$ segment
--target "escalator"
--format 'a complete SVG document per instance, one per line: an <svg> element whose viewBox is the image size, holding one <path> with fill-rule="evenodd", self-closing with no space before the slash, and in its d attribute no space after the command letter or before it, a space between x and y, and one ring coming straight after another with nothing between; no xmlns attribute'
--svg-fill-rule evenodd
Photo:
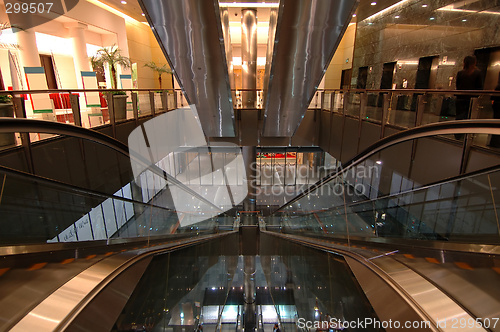
<svg viewBox="0 0 500 332"><path fill-rule="evenodd" d="M485 164L473 171L425 183L418 183L412 178L401 174L387 166L383 158L398 145L410 142L417 145L421 139L445 140L444 135L455 131L469 133L487 132L486 127L497 123L466 121L462 122L436 124L412 129L379 141L335 172L302 193L269 216L268 229L288 234L296 240L310 244L322 243L333 250L358 251L370 260L383 258L388 261L378 266L383 269L393 263L409 269L439 289L467 312L470 318L443 320L438 308L433 308L435 323L463 328L477 327L472 321L483 322L482 326L494 331L499 329L491 323L500 312L498 288L494 286L500 281L499 258L500 227L498 215L498 204L499 164ZM375 170L366 182L363 171L372 166ZM467 138L463 145L462 158L467 158ZM437 172L445 160L434 161ZM415 158L410 163L422 165L421 161ZM415 293L424 302L420 305L425 307L425 297ZM382 181L389 182L391 186L383 185Z"/></svg>
<svg viewBox="0 0 500 332"><path fill-rule="evenodd" d="M256 226L239 226L238 216L227 213L187 226L181 225L178 214L159 191L145 198L134 191L132 182L123 181L118 194L110 194L3 167L0 173L3 179L1 207L3 231L2 263L0 270L2 301L2 330L31 331L190 331L202 326L204 331L241 330L271 331L277 323L282 331L311 330L395 330L403 326L410 329L436 331L463 325L463 329L499 331L495 321L500 309L496 285L500 276L498 268L498 238L490 227L496 211L497 168L493 166L433 183L418 184L407 190L387 194L374 182L362 183L369 191L354 190L349 197L347 188L356 189L356 182L340 173L328 176L268 217L253 216ZM342 165L345 174L351 167L371 165L368 158L382 159L378 153L401 142L451 132L496 132L500 125L489 120L422 127L379 142L349 163ZM487 226L477 223L474 232L463 227L459 214L479 214ZM429 217L447 212L446 225L456 220L449 228L443 228L441 223L430 224ZM322 194L321 188L336 185L345 189L340 196ZM74 240L69 240L69 230L74 230ZM88 216L89 226L85 226L83 216ZM129 184L130 196L124 189Z"/></svg>

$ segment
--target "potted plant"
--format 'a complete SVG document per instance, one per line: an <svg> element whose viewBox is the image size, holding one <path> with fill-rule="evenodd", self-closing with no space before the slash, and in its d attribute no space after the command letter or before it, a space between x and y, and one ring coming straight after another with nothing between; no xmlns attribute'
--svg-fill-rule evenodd
<svg viewBox="0 0 500 332"><path fill-rule="evenodd" d="M107 92L112 95L113 105L113 109L115 120L115 121L124 120L126 119L126 112L127 100L128 96L127 96L125 91L109 91L111 92Z"/></svg>
<svg viewBox="0 0 500 332"><path fill-rule="evenodd" d="M0 117L14 117L14 110L12 101L10 95L4 95L0 95ZM16 145L15 133L0 133L0 146Z"/></svg>
<svg viewBox="0 0 500 332"><path fill-rule="evenodd" d="M130 67L130 59L122 55L121 54L121 50L115 45L108 48L105 47L98 50L95 56L90 58L93 68L98 67L107 64L110 69L111 73L111 84L112 88L117 88L117 70L116 66L119 65L126 69Z"/></svg>
<svg viewBox="0 0 500 332"><path fill-rule="evenodd" d="M145 64L144 67L147 67L151 69L157 73L158 74L159 86L161 90L162 88L162 79L161 75L165 73L171 74L174 72L169 68L168 68L166 64L162 64L164 65L162 66L157 65L154 61L152 61Z"/></svg>
<svg viewBox="0 0 500 332"><path fill-rule="evenodd" d="M162 74L167 73L167 74L171 74L174 72L169 68L168 68L166 64L161 65L163 66L158 65L153 61L152 61L145 64L144 67L147 67L151 69L157 73L159 83L160 91L157 91L158 94L155 94L155 108L160 109L165 109L167 106L164 102L166 103L166 96L164 96L164 100L163 102L161 98L162 94L161 88L162 90Z"/></svg>

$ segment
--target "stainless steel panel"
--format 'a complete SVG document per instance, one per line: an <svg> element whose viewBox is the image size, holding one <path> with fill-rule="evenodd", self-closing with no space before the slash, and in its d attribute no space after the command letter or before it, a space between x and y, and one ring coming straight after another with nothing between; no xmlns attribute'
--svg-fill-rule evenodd
<svg viewBox="0 0 500 332"><path fill-rule="evenodd" d="M232 106L223 34L221 24L220 10L217 1L197 0L171 0L167 1L141 0L139 2L158 41L163 52L176 76L189 104L196 105L202 127L206 136L213 137L235 137L234 114Z"/></svg>
<svg viewBox="0 0 500 332"><path fill-rule="evenodd" d="M261 232L283 238L309 246L331 251L344 257L357 278L361 278L360 283L365 292L375 292L374 283L366 279L371 277L364 274L366 273L375 274L384 281L384 285L399 295L414 312L410 317L407 313L398 314L398 318L410 319L410 323L425 322L429 325L423 325L424 330L443 331L451 331L458 327L451 322L475 322L474 318L458 304L444 292L422 276L393 258L390 252L384 252L368 250L323 242L302 236L281 234L267 231ZM486 331L478 323L473 326L460 326L462 331ZM392 309L395 304L384 297L386 306ZM381 319L391 313L382 311L376 311L382 313ZM367 293L367 297L372 301L374 294ZM416 314L421 319L410 318ZM375 309L376 302L371 302ZM401 327L406 326L402 323Z"/></svg>
<svg viewBox="0 0 500 332"><path fill-rule="evenodd" d="M242 26L241 44L242 66L242 89L256 89L257 54L257 13L256 9L250 8L242 9L242 21L241 28ZM243 107L248 108L256 108L256 91L242 91L242 99Z"/></svg>
<svg viewBox="0 0 500 332"><path fill-rule="evenodd" d="M221 20L224 42L226 59L227 61L229 82L231 90L236 88L234 77L234 73L232 59L232 49L230 33L229 20L229 12L227 7L225 8L221 8ZM235 92L231 92L232 103L234 108L236 105L236 97Z"/></svg>
<svg viewBox="0 0 500 332"><path fill-rule="evenodd" d="M266 59L264 78L263 87L263 105L266 105L268 88L269 84L270 74L273 54L274 48L276 29L278 14L278 9L273 7L270 11L269 21L268 42L267 44Z"/></svg>
<svg viewBox="0 0 500 332"><path fill-rule="evenodd" d="M351 18L351 15L357 4L356 0L333 1L329 0L304 0L288 1L284 0L280 3L273 56L268 89L263 132L263 136L292 136L298 127L332 57Z"/></svg>
<svg viewBox="0 0 500 332"><path fill-rule="evenodd" d="M356 260L350 257L344 257L355 277L376 313L378 317L381 321L388 321L390 320L399 322L402 327L407 322L418 322L425 319L418 315L415 309L407 302L406 302L398 292L387 285L384 280L371 270ZM408 330L423 331L435 331L431 323L427 326L420 326ZM395 331L400 329L389 327L385 331Z"/></svg>

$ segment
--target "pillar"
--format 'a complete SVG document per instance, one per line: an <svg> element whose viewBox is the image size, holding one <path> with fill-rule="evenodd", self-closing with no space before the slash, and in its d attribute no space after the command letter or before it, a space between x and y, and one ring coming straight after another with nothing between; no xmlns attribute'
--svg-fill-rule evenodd
<svg viewBox="0 0 500 332"><path fill-rule="evenodd" d="M82 90L83 86L81 76L81 71L91 71L87 50L85 38L85 31L88 27L87 25L78 22L74 22L65 24L65 27L69 29L73 47L73 56L78 88Z"/></svg>
<svg viewBox="0 0 500 332"><path fill-rule="evenodd" d="M242 65L242 89L256 89L257 56L257 13L256 9L250 8L242 9L242 32L241 43ZM256 91L251 92L242 92L242 102L244 108L256 108Z"/></svg>
<svg viewBox="0 0 500 332"><path fill-rule="evenodd" d="M243 146L242 149L243 160L245 169L247 186L248 193L246 197L243 202L243 211L255 211L256 209L256 146ZM244 214L242 217L242 221L243 225L257 225L257 217L252 214Z"/></svg>
<svg viewBox="0 0 500 332"><path fill-rule="evenodd" d="M16 35L18 43L20 47L20 53L21 69L25 67L40 67L41 65L38 51L36 42L36 38L35 33L33 29L28 29L26 30L17 30ZM24 76L24 70L22 70L22 76Z"/></svg>

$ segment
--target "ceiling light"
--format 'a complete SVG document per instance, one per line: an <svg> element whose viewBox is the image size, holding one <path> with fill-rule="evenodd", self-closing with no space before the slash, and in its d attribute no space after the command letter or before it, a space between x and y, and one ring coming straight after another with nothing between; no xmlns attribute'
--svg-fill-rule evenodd
<svg viewBox="0 0 500 332"><path fill-rule="evenodd" d="M425 8L429 6L427 4L423 4L422 7Z"/></svg>
<svg viewBox="0 0 500 332"><path fill-rule="evenodd" d="M232 2L234 3L226 2L221 2L220 4L219 2L219 7L223 7L238 8L243 7L264 8L276 8L280 7L278 2L268 3L264 2L260 3L244 2Z"/></svg>
<svg viewBox="0 0 500 332"><path fill-rule="evenodd" d="M398 15L395 16L396 20L397 19L401 17Z"/></svg>
<svg viewBox="0 0 500 332"><path fill-rule="evenodd" d="M121 4L127 4L127 2L123 0L121 2Z"/></svg>
<svg viewBox="0 0 500 332"><path fill-rule="evenodd" d="M371 5L374 6L378 3L375 2L371 2Z"/></svg>
<svg viewBox="0 0 500 332"><path fill-rule="evenodd" d="M402 0L398 2L384 9L383 9L376 13L366 18L365 20L369 20L381 15L398 7L400 7L408 1L410 0Z"/></svg>
<svg viewBox="0 0 500 332"><path fill-rule="evenodd" d="M145 14L143 13L140 15L145 16Z"/></svg>
<svg viewBox="0 0 500 332"><path fill-rule="evenodd" d="M438 9L436 10L443 11L457 12L466 13L474 13L483 14L500 15L500 12L492 11L486 11L488 10L481 11L465 9L455 8L455 5L453 4Z"/></svg>
<svg viewBox="0 0 500 332"><path fill-rule="evenodd" d="M353 14L352 17L356 17L356 14Z"/></svg>
<svg viewBox="0 0 500 332"><path fill-rule="evenodd" d="M462 19L462 22L466 22L468 20L466 19Z"/></svg>
<svg viewBox="0 0 500 332"><path fill-rule="evenodd" d="M434 17L430 17L430 20L434 20L435 18Z"/></svg>

